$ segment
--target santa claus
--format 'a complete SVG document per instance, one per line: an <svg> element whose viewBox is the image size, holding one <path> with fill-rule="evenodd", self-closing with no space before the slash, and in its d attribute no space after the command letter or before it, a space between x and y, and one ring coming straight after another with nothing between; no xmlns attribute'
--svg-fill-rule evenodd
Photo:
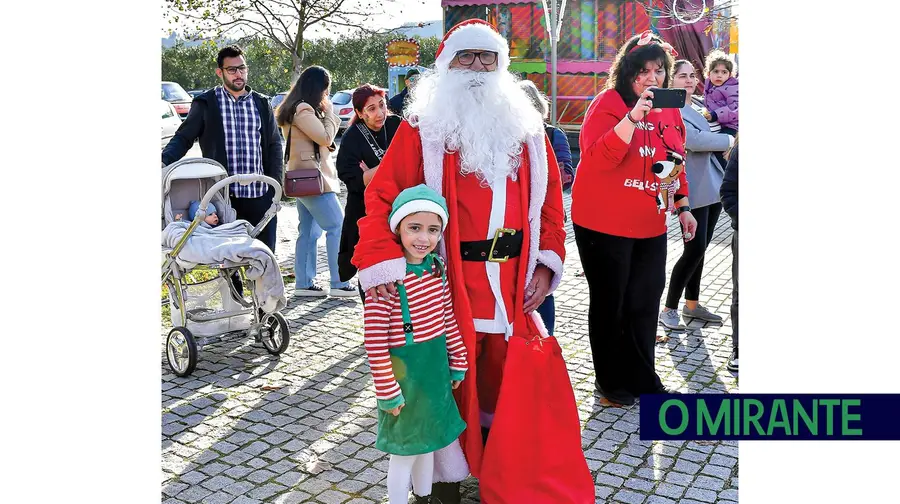
<svg viewBox="0 0 900 504"><path fill-rule="evenodd" d="M494 418L504 372L508 338L524 325L525 314L533 312L560 282L565 254L564 213L560 178L554 151L546 136L541 117L509 71L509 51L507 43L490 23L469 19L448 31L437 51L434 69L423 74L412 92L407 111L409 122L403 121L365 194L367 215L359 221L360 239L353 257L363 289L376 298L396 295L394 284L406 275L406 263L400 245L388 221L392 202L402 190L424 183L446 198L450 217L439 250L445 259L458 323L468 352L469 374L455 395L467 427L460 440L435 454L435 482L450 482L451 486L436 484L434 494L443 503L459 502L459 482L470 473L478 478L482 470L482 453Z"/></svg>

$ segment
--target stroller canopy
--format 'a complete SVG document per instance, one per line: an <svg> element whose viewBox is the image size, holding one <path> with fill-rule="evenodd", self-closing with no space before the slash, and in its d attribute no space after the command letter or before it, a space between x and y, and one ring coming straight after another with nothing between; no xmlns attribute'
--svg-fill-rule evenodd
<svg viewBox="0 0 900 504"><path fill-rule="evenodd" d="M191 201L202 199L206 192L217 182L229 176L223 165L213 160L205 158L186 158L165 167L162 171L162 228L174 221L174 215L178 213L187 214L187 210ZM224 223L233 222L236 218L236 213L230 205L228 186L226 186L213 197L212 201L216 207L220 222Z"/></svg>

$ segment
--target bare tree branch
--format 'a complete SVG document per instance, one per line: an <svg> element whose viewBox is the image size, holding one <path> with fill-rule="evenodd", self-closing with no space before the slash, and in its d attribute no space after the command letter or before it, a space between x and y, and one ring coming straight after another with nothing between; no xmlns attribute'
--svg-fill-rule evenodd
<svg viewBox="0 0 900 504"><path fill-rule="evenodd" d="M230 33L230 30L238 28L243 29L239 33L243 34L243 37L252 36L256 36L264 33L264 31L258 27L247 24L246 25L244 20L237 20L227 28L223 30L220 30L220 34L223 35ZM249 34L245 33L249 32Z"/></svg>
<svg viewBox="0 0 900 504"><path fill-rule="evenodd" d="M343 11L337 10L339 11L334 11L332 14L340 16L369 16L370 14L371 13L363 12L353 12Z"/></svg>
<svg viewBox="0 0 900 504"><path fill-rule="evenodd" d="M232 28L238 26L246 25L255 26L255 30L261 32L266 30L267 26L257 21L241 18L243 19L238 19L219 23L219 26L224 27L228 27Z"/></svg>
<svg viewBox="0 0 900 504"><path fill-rule="evenodd" d="M679 20L675 13L674 0L636 0L636 4L644 8L644 9L652 19L665 19L673 21L674 26L659 28L661 30L671 29L675 26L682 26L691 23L685 23ZM725 15L724 13L728 12L739 5L739 0L726 0L720 3L713 0L707 0L707 7L706 11L702 13L698 21L703 19L723 21L732 20L737 20L737 16L733 14ZM692 1L688 4L683 3L682 6L689 5L698 9L702 4L698 4L698 0L678 0L682 2Z"/></svg>
<svg viewBox="0 0 900 504"><path fill-rule="evenodd" d="M322 9L322 14L319 16L309 21L308 26L325 20L330 16L338 12L343 5L346 0L336 0L330 7Z"/></svg>
<svg viewBox="0 0 900 504"><path fill-rule="evenodd" d="M295 2L284 2L276 0L268 0L272 3L283 7L292 9L298 16L302 15L300 10Z"/></svg>
<svg viewBox="0 0 900 504"><path fill-rule="evenodd" d="M285 35L285 40L291 40L292 38L288 32L288 30L281 18L277 16L265 5L257 0L252 4L257 11L262 17L269 29L270 38L279 43L283 42L275 33L269 18L269 16L264 15L267 13L278 22L281 26Z"/></svg>
<svg viewBox="0 0 900 504"><path fill-rule="evenodd" d="M259 0L253 0L252 5L256 10L263 18L270 27L271 25L269 18L270 17L277 21L286 32L287 28L283 21L283 17L275 14L265 3Z"/></svg>
<svg viewBox="0 0 900 504"><path fill-rule="evenodd" d="M373 29L366 23L371 17L383 13L384 4L394 4L396 0L293 0L163 0L168 12L193 25L189 28L198 38L214 33L218 36L228 33L240 36L262 37L271 41L274 46L290 52L294 65L294 76L298 75L303 63L303 43L307 32L316 27L321 27L329 32L337 28L349 28L366 35L391 32L388 30Z"/></svg>

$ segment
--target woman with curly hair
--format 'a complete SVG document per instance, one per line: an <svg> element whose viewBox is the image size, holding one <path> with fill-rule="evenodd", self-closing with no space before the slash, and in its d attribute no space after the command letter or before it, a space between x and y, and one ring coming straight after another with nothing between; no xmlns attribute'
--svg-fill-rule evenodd
<svg viewBox="0 0 900 504"><path fill-rule="evenodd" d="M655 370L655 351L657 316L665 281L667 238L666 211L675 211L684 228L686 241L692 239L697 224L690 212L687 181L683 171L671 184L669 201L662 203L660 181L652 166L671 158L684 156L685 130L679 109L658 109L653 106L654 90L667 87L672 70L674 50L657 36L645 32L628 40L620 49L612 65L606 88L594 98L586 114L580 137L581 157L572 193L572 218L576 242L590 293L589 332L598 391L611 403L633 405L636 395L667 392Z"/></svg>

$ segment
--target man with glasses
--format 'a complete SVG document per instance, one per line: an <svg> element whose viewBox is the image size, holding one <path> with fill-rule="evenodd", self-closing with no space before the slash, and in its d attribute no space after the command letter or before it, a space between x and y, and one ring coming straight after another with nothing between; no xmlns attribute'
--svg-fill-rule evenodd
<svg viewBox="0 0 900 504"><path fill-rule="evenodd" d="M360 285L373 298L396 296L395 282L405 277L406 260L387 223L394 199L402 190L424 183L446 198L450 216L443 235L441 252L445 260L457 321L467 349L472 378L466 378L456 392L459 411L467 426L459 441L435 452L433 496L443 504L460 503L459 482L470 473L478 478L484 471L482 456L497 409L509 337L542 302L560 282L566 249L561 182L554 151L546 136L542 118L510 72L509 45L492 25L480 20L467 20L448 31L438 49L433 70L424 72L410 93L406 115L365 194L366 216L359 221L360 240L351 261L359 268ZM498 502L550 503L536 496L531 489L508 488ZM587 466L582 458L583 472L589 502L593 502L594 491ZM578 424L576 420L568 433L575 451L580 451ZM499 457L515 457L507 451Z"/></svg>
<svg viewBox="0 0 900 504"><path fill-rule="evenodd" d="M389 100L388 105L390 111L396 115L400 116L404 116L404 109L407 103L409 94L420 74L420 72L414 68L408 71L404 79L405 85L404 89Z"/></svg>
<svg viewBox="0 0 900 504"><path fill-rule="evenodd" d="M182 158L198 138L203 157L213 159L223 165L229 174L264 174L281 182L283 157L282 143L268 98L252 90L246 85L249 72L241 47L232 44L220 50L217 57L216 75L221 79L222 84L194 98L188 115L162 153L162 165L166 166ZM244 219L256 226L271 205L275 190L263 183L255 182L248 185L232 184L230 188L230 200L238 219ZM277 223L275 216L258 236L274 253Z"/></svg>

